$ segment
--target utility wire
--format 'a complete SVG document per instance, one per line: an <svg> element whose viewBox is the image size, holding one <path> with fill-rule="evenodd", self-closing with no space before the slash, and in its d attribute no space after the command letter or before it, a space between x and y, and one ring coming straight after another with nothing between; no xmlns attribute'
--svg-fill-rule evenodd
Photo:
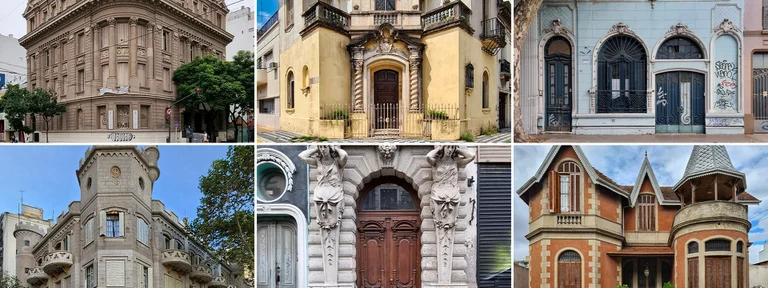
<svg viewBox="0 0 768 288"><path fill-rule="evenodd" d="M2 24L5 20L9 18L10 15L14 13L16 9L17 9L23 4L27 1L24 0L21 0L19 4L9 13L8 13L4 18L0 19L0 24Z"/></svg>

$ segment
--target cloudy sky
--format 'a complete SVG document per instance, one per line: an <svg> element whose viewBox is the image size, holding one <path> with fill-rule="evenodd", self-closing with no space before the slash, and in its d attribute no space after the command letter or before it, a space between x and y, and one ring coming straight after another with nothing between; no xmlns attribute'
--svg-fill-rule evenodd
<svg viewBox="0 0 768 288"><path fill-rule="evenodd" d="M6 35L13 34L15 38L19 38L25 34L26 34L26 21L22 16L22 14L26 8L28 0L1 0L4 9L0 9L0 34ZM225 0L231 12L232 11L238 10L243 6L255 9L255 0ZM257 0L260 2L277 2L277 0Z"/></svg>
<svg viewBox="0 0 768 288"><path fill-rule="evenodd" d="M693 146L688 145L662 146L598 146L581 146L583 150L594 167L607 175L621 185L633 185L636 179L646 151L660 185L665 186L672 186L682 177ZM754 243L749 249L751 263L757 262L758 254L763 248L768 238L768 200L768 182L764 178L768 173L768 150L761 146L725 146L735 167L747 175L747 192L764 201L760 206L749 206L749 219L753 226L749 233L749 240ZM514 185L515 191L534 175L539 166L552 146L535 145L537 146L515 146L514 151ZM528 243L524 236L528 233L528 207L515 193L514 198L514 260L521 260L528 256Z"/></svg>

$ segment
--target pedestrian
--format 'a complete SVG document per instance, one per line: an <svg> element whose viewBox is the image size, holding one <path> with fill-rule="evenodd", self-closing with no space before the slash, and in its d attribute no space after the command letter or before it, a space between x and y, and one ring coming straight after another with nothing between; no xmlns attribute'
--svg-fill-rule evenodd
<svg viewBox="0 0 768 288"><path fill-rule="evenodd" d="M206 131L204 134L203 141L204 143L208 143L209 141L208 136Z"/></svg>

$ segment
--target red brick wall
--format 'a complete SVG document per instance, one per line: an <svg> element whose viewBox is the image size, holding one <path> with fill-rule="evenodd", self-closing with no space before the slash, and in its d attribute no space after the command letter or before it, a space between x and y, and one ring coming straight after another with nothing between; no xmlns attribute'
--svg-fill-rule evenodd
<svg viewBox="0 0 768 288"><path fill-rule="evenodd" d="M604 188L601 185L598 189L598 199L600 204L598 207L601 216L621 224L620 214L618 212L619 207L621 204L619 196L614 192Z"/></svg>
<svg viewBox="0 0 768 288"><path fill-rule="evenodd" d="M685 287L686 281L686 269L685 267L687 259L686 255L687 249L687 242L692 239L700 240L699 249L699 253L704 252L704 245L700 241L715 236L725 236L733 239L732 245L736 245L736 240L742 240L745 244L744 254L745 258L745 263L748 263L747 242L748 237L745 233L728 230L710 230L706 231L701 231L687 234L676 239L673 244L675 253L675 264L673 277L675 287ZM704 271L699 271L700 274L704 274ZM744 271L749 271L747 266Z"/></svg>
<svg viewBox="0 0 768 288"><path fill-rule="evenodd" d="M530 264L529 262L530 267L529 271L530 287L541 287L542 281L541 276L542 270L541 263L542 265L541 252L541 241L529 245Z"/></svg>

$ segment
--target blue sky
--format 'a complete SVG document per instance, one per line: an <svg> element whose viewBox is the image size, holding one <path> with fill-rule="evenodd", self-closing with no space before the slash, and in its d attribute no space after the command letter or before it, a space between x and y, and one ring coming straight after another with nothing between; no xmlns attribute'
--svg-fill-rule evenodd
<svg viewBox="0 0 768 288"><path fill-rule="evenodd" d="M24 204L44 208L45 218L54 218L67 208L69 203L81 199L75 172L79 167L79 162L89 146L5 146L0 149L0 209L0 213L5 212L17 213L21 195L19 191L24 189ZM153 199L162 200L167 209L173 211L180 219L186 216L193 220L196 216L197 207L202 194L198 188L199 177L207 174L209 167L214 160L226 158L227 146L159 146L160 155L159 162L160 176L154 186Z"/></svg>
<svg viewBox="0 0 768 288"><path fill-rule="evenodd" d="M257 26L256 24L257 29L261 27L277 10L278 6L278 0L256 0L256 7L257 11L256 15L257 19Z"/></svg>
<svg viewBox="0 0 768 288"><path fill-rule="evenodd" d="M601 171L621 185L633 185L636 179L646 151L660 185L665 186L672 186L682 177L693 146L688 145L652 146L621 146L589 145L582 148L593 167ZM736 169L746 173L748 192L764 202L757 206L749 206L749 219L753 226L749 233L749 241L753 243L749 250L751 263L757 262L758 254L763 249L768 237L768 187L768 181L764 181L768 171L768 149L762 146L725 146ZM514 151L514 185L515 191L534 175L539 166L552 146L537 145L535 146L515 146ZM514 194L514 260L523 260L528 254L528 243L524 236L528 233L528 206L518 197Z"/></svg>

